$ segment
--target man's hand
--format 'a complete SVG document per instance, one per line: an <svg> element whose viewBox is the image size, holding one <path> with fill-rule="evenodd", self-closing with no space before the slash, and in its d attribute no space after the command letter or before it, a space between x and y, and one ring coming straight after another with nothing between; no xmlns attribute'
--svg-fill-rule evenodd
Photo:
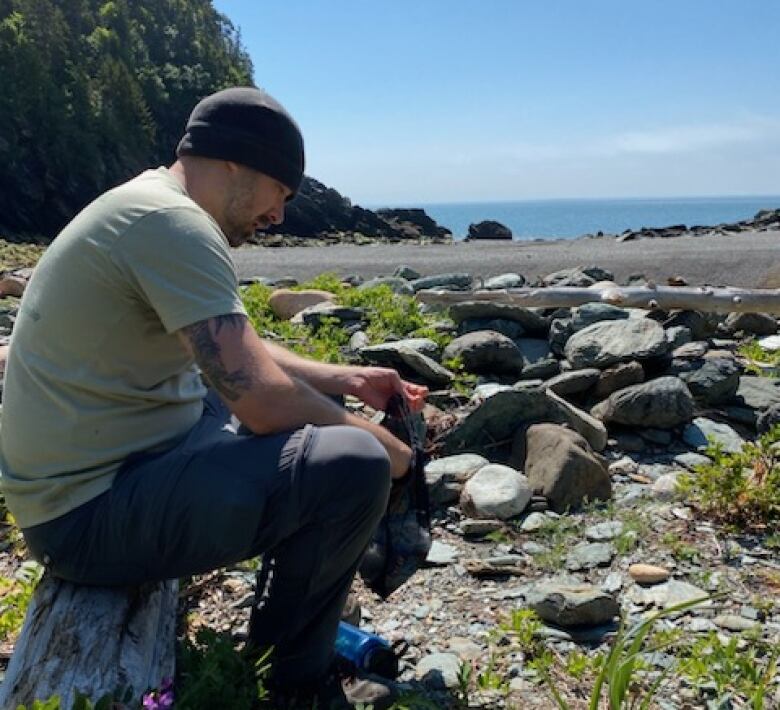
<svg viewBox="0 0 780 710"><path fill-rule="evenodd" d="M373 408L379 410L385 410L389 399L395 394L402 394L406 399L412 412L422 411L428 391L427 387L408 382L402 379L395 370L389 368L373 367L357 367L348 369L346 375L347 380L344 393L354 395Z"/></svg>

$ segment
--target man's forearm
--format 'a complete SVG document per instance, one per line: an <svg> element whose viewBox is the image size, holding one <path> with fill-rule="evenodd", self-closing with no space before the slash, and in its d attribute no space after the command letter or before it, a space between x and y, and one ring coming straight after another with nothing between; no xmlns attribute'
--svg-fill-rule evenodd
<svg viewBox="0 0 780 710"><path fill-rule="evenodd" d="M348 366L328 364L304 358L277 344L264 340L263 342L275 363L290 376L304 381L321 393L331 395L339 395L350 394L349 381L352 368Z"/></svg>

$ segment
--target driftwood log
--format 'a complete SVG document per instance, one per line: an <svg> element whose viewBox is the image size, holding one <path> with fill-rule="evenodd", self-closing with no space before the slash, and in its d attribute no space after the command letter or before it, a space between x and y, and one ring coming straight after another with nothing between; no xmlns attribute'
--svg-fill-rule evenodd
<svg viewBox="0 0 780 710"><path fill-rule="evenodd" d="M149 688L158 688L163 678L172 677L174 670L175 624L178 584L175 580L131 588L112 588L79 586L45 575L34 592L23 627L0 690L0 708L14 708L58 695L64 709L72 706L76 690L94 701L117 691L131 691L136 703Z"/></svg>
<svg viewBox="0 0 780 710"><path fill-rule="evenodd" d="M447 305L467 301L476 301L549 308L578 306L587 303L597 302L624 307L667 310L678 309L715 313L743 312L780 314L780 289L751 289L696 287L651 286L639 287L621 287L607 282L586 288L572 287L521 288L501 290L454 291L438 290L422 290L416 293L416 300L425 303Z"/></svg>

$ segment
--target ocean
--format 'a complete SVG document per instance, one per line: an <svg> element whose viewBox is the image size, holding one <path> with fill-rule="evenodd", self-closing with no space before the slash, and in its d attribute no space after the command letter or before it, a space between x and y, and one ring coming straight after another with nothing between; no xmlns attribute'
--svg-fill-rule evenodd
<svg viewBox="0 0 780 710"><path fill-rule="evenodd" d="M421 204L425 211L441 225L451 230L457 240L466 236L469 224L489 219L498 221L511 229L515 239L554 238L572 238L601 231L608 234L615 234L644 227L661 227L679 224L708 226L739 221L751 218L761 209L780 209L780 196L763 197L587 199L564 199L482 203Z"/></svg>

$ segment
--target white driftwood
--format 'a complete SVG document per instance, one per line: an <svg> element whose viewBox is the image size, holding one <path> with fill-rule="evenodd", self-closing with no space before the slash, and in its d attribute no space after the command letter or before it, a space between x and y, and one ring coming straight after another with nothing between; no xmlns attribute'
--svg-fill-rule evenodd
<svg viewBox="0 0 780 710"><path fill-rule="evenodd" d="M680 309L716 313L745 312L780 313L780 289L751 289L695 287L648 286L642 287L622 287L609 283L588 288L572 287L524 288L500 290L453 291L437 290L422 290L416 293L416 299L423 303L448 305L466 301L477 301L509 304L527 307L571 307L593 302L599 302L624 307L667 310Z"/></svg>
<svg viewBox="0 0 780 710"><path fill-rule="evenodd" d="M20 635L0 690L0 708L15 708L20 704L31 706L34 700L59 695L63 708L71 708L76 690L94 700L121 689L125 691L131 687L135 701L150 688L160 687L161 679L174 676L175 621L178 587L176 580L130 588L112 588L79 586L44 575L35 591Z"/></svg>

